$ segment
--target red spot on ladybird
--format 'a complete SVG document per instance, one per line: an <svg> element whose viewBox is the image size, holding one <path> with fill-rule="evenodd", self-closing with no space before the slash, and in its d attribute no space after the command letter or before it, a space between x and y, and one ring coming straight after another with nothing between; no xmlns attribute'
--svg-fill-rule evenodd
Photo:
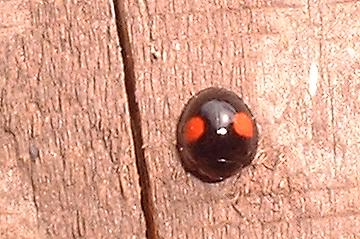
<svg viewBox="0 0 360 239"><path fill-rule="evenodd" d="M252 120L247 114L243 112L240 112L234 115L233 124L234 129L237 134L242 137L248 138L252 138L253 136L253 124Z"/></svg>
<svg viewBox="0 0 360 239"><path fill-rule="evenodd" d="M185 138L188 143L192 143L196 141L204 134L205 130L205 123L203 119L199 116L195 116L191 118L190 118L187 122L184 129L184 134Z"/></svg>

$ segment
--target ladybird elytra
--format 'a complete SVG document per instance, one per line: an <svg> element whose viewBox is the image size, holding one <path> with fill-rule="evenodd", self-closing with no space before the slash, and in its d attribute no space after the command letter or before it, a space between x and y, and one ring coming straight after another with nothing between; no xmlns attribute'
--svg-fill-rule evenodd
<svg viewBox="0 0 360 239"><path fill-rule="evenodd" d="M243 168L250 164L255 156L258 143L258 131L255 119L252 114L249 108L240 97L231 91L221 88L210 87L199 92L189 100L182 112L177 127L177 147L181 162L186 170L203 181L212 183L221 181L237 173Z"/></svg>

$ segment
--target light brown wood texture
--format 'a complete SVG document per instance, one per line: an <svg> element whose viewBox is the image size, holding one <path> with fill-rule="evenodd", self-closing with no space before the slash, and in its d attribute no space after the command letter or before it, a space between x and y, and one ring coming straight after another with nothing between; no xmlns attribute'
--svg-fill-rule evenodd
<svg viewBox="0 0 360 239"><path fill-rule="evenodd" d="M358 153L360 149L359 107L360 71L360 1L208 1L196 0L191 1L165 1L127 2L128 22L134 52L137 81L137 95L141 111L146 160L148 164L155 207L155 221L160 238L360 238L360 201ZM244 170L241 175L217 184L206 184L185 173L176 154L175 141L176 124L183 106L193 93L210 86L219 86L231 89L243 97L249 105L257 119L261 137L260 147L254 165ZM309 88L316 78L316 92Z"/></svg>
<svg viewBox="0 0 360 239"><path fill-rule="evenodd" d="M142 203L139 173L137 167L126 92L124 70L112 1L16 0L0 0L0 238L252 238L360 238L360 198L358 153L360 149L360 1L319 1L221 1L191 0L122 1L130 38L135 66L136 99L140 110L143 147L150 180L149 194L154 205L154 211L148 211ZM194 93L211 86L220 86L233 90L247 102L257 120L261 138L257 155L253 164L238 175L216 184L207 184L184 172L177 154L175 144L176 123L184 105ZM154 237L145 221L144 211L154 217Z"/></svg>
<svg viewBox="0 0 360 239"><path fill-rule="evenodd" d="M112 8L108 1L0 1L0 167L0 238L144 238L146 229L140 202L140 191L138 175L134 159L134 150L125 91L123 68Z"/></svg>

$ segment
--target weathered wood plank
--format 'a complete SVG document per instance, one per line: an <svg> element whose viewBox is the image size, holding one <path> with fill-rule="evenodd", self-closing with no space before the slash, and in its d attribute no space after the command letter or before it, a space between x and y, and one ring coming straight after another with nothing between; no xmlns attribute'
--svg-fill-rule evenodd
<svg viewBox="0 0 360 239"><path fill-rule="evenodd" d="M0 29L0 136L0 238L145 238L145 224L140 203L140 192L134 154L124 83L123 69L114 21L108 1L12 1L0 1L1 22Z"/></svg>
<svg viewBox="0 0 360 239"><path fill-rule="evenodd" d="M276 238L317 237L336 238L340 235L351 237L360 237L360 211L359 164L357 159L359 150L359 96L360 18L360 3L356 1L336 2L298 1L247 1L161 1L127 2L128 21L134 51L137 82L137 92L142 118L145 155L149 169L155 210L157 231L162 238ZM255 164L243 171L242 175L218 184L205 184L184 172L177 157L175 146L176 124L184 103L190 98L191 94L209 86L222 86L233 90L243 96L257 118L261 136L260 148Z"/></svg>

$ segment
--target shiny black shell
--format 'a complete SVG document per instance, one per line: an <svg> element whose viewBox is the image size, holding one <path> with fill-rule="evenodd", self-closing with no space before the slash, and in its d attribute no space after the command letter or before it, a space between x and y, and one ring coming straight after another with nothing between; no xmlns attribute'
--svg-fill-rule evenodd
<svg viewBox="0 0 360 239"><path fill-rule="evenodd" d="M252 161L256 153L258 142L258 131L255 120L247 105L243 101L243 100L234 93L225 89L212 87L201 91L189 100L180 117L177 127L177 148L182 164L186 170L205 182L219 182L237 173L244 167L249 165ZM205 129L203 135L194 142L189 143L185 139L184 132L184 128L188 120L195 116L199 116L205 121ZM251 138L242 137L237 134L234 129L232 120L237 112L243 112L247 114L251 120L253 125L253 133Z"/></svg>

